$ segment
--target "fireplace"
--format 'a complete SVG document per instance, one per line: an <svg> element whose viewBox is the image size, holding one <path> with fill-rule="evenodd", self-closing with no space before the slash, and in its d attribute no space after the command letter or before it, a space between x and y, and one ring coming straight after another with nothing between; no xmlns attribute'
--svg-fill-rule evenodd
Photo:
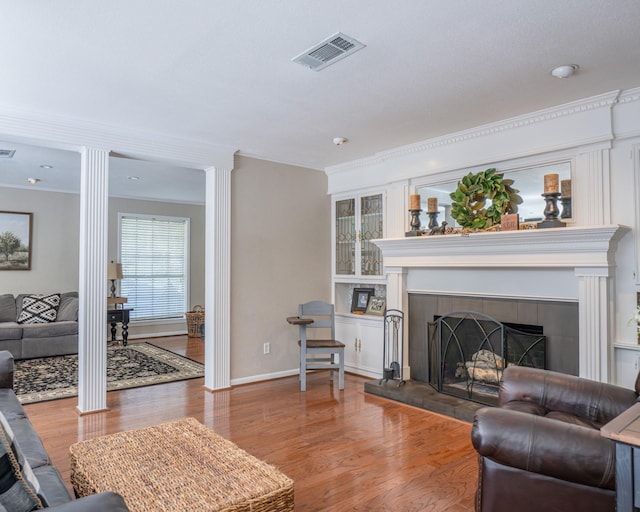
<svg viewBox="0 0 640 512"><path fill-rule="evenodd" d="M479 312L467 311L452 313L438 317L428 325L428 339L429 378L430 382L439 392L493 406L497 403L498 390L503 371L509 365L527 366L537 368L546 368L546 339L540 326L503 323Z"/></svg>
<svg viewBox="0 0 640 512"><path fill-rule="evenodd" d="M546 368L551 370L573 375L579 375L579 308L577 302L533 299L516 299L446 295L426 293L410 293L408 297L408 365L411 369L411 379L427 383L436 383L438 359L433 356L435 340L433 336L435 329L429 330L429 325L443 318L454 317L446 323L450 324L458 317L464 317L463 312L472 312L470 319L477 319L486 333L497 328L491 322L506 326L505 332L511 337L522 336L521 340L514 340L512 353L507 352L508 362ZM530 359L522 359L526 345L535 343L539 337L544 337L544 350L538 345L539 350L529 353ZM493 348L501 346L500 332L496 332L480 349L490 343ZM464 351L465 355L471 357L475 351L472 346ZM501 357L506 355L499 350L491 350ZM523 336L517 333L525 330ZM478 339L477 332L472 338Z"/></svg>
<svg viewBox="0 0 640 512"><path fill-rule="evenodd" d="M600 225L498 232L473 233L462 235L411 237L374 240L382 251L387 281L387 306L409 312L406 318L409 332L405 363L405 375L427 382L427 354L416 355L413 341L418 323L426 334L426 325L435 315L459 310L484 312L502 322L514 321L496 314L482 307L453 307L431 312L428 318L411 304L413 297L454 297L458 299L506 300L539 304L537 313L543 321L520 321L516 322L543 326L547 340L547 362L550 369L598 381L609 382L613 364L610 344L614 315L610 302L617 244L629 228L617 225ZM531 308L516 308L516 317L533 314ZM571 329L559 334L555 331L566 322L565 318L570 319ZM546 312L555 311L548 320Z"/></svg>
<svg viewBox="0 0 640 512"><path fill-rule="evenodd" d="M373 241L382 249L387 286L387 307L404 311L407 330L404 365L405 386L381 386L378 380L364 383L368 392L469 421L481 404L438 392L429 384L428 325L436 315L444 315L454 311L472 311L481 312L503 322L542 326L546 340L546 361L548 369L599 381L609 381L612 364L610 343L614 312L611 307L610 298L617 243L629 229L618 225L601 225L457 235L392 238Z"/></svg>

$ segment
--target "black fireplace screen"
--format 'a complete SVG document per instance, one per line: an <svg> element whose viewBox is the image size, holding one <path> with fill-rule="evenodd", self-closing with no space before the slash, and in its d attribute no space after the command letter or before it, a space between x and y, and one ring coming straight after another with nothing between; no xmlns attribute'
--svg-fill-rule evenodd
<svg viewBox="0 0 640 512"><path fill-rule="evenodd" d="M516 328L508 324L504 324L486 315L475 312L455 312L438 318L430 327L429 359L430 363L430 381L440 392L482 403L493 405L497 403L497 392L504 368L509 365L516 365L540 368L546 368L546 339L539 326L520 326Z"/></svg>

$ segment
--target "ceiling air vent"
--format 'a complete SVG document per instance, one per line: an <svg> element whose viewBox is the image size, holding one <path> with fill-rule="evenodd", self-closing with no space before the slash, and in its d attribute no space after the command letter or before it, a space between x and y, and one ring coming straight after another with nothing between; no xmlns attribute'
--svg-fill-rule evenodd
<svg viewBox="0 0 640 512"><path fill-rule="evenodd" d="M332 36L292 59L292 60L315 71L319 71L365 47L366 46L353 38L341 33L337 33Z"/></svg>
<svg viewBox="0 0 640 512"><path fill-rule="evenodd" d="M14 156L15 152L15 150L0 149L0 158L11 158Z"/></svg>

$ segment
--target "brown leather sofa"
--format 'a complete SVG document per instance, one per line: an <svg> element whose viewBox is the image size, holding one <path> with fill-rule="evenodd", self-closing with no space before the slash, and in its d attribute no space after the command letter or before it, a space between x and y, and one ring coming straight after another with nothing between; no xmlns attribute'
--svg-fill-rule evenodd
<svg viewBox="0 0 640 512"><path fill-rule="evenodd" d="M472 443L479 456L479 472L475 510L486 512L591 511L615 511L615 447L612 441L601 436L599 429L636 402L639 392L640 376L633 390L545 370L514 366L505 369L499 392L499 406L480 409L476 414L472 430Z"/></svg>

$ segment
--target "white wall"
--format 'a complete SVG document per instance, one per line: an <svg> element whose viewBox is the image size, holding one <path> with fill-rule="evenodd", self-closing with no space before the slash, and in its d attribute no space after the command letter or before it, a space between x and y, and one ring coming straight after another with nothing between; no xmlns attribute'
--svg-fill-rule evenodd
<svg viewBox="0 0 640 512"><path fill-rule="evenodd" d="M490 167L501 169L532 166L560 160L572 160L573 207L575 224L587 226L613 224L628 226L632 229L620 240L615 257L615 275L611 287L609 338L601 341L610 348L614 372L609 381L631 388L640 365L640 353L634 325L628 322L635 310L637 293L640 289L638 275L638 204L640 197L638 178L640 159L640 89L608 93L484 126L390 150L367 158L327 169L330 193L338 193L384 185L390 190L403 192L392 196L394 200L388 201L387 211L407 211L408 196L418 185L457 180L469 171ZM473 279L468 275L457 273L459 279ZM555 283L551 278L546 285L555 290ZM409 220L405 213L406 231Z"/></svg>

